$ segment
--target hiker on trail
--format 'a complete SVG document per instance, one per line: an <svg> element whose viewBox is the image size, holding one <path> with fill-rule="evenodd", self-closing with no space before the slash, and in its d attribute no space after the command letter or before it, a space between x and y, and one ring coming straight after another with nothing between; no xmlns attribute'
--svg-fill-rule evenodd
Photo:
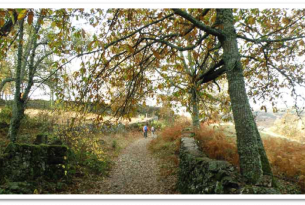
<svg viewBox="0 0 305 205"><path fill-rule="evenodd" d="M146 124L143 128L144 136L144 138L147 138L148 126Z"/></svg>
<svg viewBox="0 0 305 205"><path fill-rule="evenodd" d="M155 128L153 127L151 127L152 136L154 136Z"/></svg>

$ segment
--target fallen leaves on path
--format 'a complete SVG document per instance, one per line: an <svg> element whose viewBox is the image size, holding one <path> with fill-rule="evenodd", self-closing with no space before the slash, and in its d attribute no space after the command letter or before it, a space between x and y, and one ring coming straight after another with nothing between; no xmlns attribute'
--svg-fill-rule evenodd
<svg viewBox="0 0 305 205"><path fill-rule="evenodd" d="M160 173L158 164L157 159L152 156L146 147L153 138L141 138L134 142L121 153L116 163L111 172L109 177L100 182L100 189L95 193L100 194L173 194L172 187L165 183L160 177Z"/></svg>

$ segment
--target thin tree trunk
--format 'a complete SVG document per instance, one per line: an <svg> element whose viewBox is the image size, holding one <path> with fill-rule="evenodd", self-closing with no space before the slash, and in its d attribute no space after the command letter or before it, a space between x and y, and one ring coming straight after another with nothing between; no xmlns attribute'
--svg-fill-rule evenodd
<svg viewBox="0 0 305 205"><path fill-rule="evenodd" d="M2 80L0 84L0 92L1 94L3 87L4 89L5 84L16 80L13 78L7 78L3 80Z"/></svg>
<svg viewBox="0 0 305 205"><path fill-rule="evenodd" d="M24 20L20 20L19 23L19 36L17 60L15 83L15 92L13 105L12 112L12 116L9 129L8 136L12 142L15 142L17 138L18 131L20 126L20 123L23 117L24 113L24 103L21 98L20 85L21 87L21 69L23 50L23 28Z"/></svg>
<svg viewBox="0 0 305 205"><path fill-rule="evenodd" d="M51 86L50 88L50 107L52 108L54 104L54 90Z"/></svg>
<svg viewBox="0 0 305 205"><path fill-rule="evenodd" d="M199 128L199 114L198 103L198 99L197 94L195 89L197 88L192 87L191 92L191 98L192 114L192 119L193 127L195 128Z"/></svg>
<svg viewBox="0 0 305 205"><path fill-rule="evenodd" d="M265 171L268 176L271 172L270 166L263 147L250 106L246 92L242 66L238 49L233 17L231 9L217 9L217 21L225 34L225 37L219 39L223 48L223 58L226 70L229 88L229 93L231 100L233 114L237 136L237 143L240 162L241 173L245 180L249 183L255 184L259 182Z"/></svg>

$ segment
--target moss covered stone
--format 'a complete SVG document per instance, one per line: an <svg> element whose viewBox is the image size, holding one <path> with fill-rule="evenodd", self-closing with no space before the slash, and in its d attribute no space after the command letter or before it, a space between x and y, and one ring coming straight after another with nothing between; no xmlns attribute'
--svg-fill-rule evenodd
<svg viewBox="0 0 305 205"><path fill-rule="evenodd" d="M245 184L242 180L240 173L236 170L234 166L225 161L215 160L208 158L199 148L194 138L188 137L181 138L180 156L180 160L178 176L178 189L183 194L281 194L279 193L288 194L297 194L301 193L299 188L296 186L284 181L278 181L279 189L272 186L272 182L273 178L270 176L263 176L259 184L253 185Z"/></svg>
<svg viewBox="0 0 305 205"><path fill-rule="evenodd" d="M67 162L66 158L68 150L67 146L53 145L36 145L24 144L10 143L7 147L3 155L0 160L1 168L1 176L0 180L4 180L4 179L15 182L20 181L34 180L39 177L42 177L51 180L58 180L66 175L65 169L67 166Z"/></svg>
<svg viewBox="0 0 305 205"><path fill-rule="evenodd" d="M178 176L178 189L183 194L281 194L279 193L288 194L301 194L300 190L297 186L282 180L277 182L278 186L274 188L273 184L274 178L267 175L263 176L259 183L252 185L247 184L242 181L242 178L238 170L236 170L234 166L225 161L215 160L208 158L199 148L194 138L190 137L181 137L180 160Z"/></svg>
<svg viewBox="0 0 305 205"><path fill-rule="evenodd" d="M207 157L200 151L194 138L185 137L181 139L180 160L179 176L178 183L178 187L181 193L186 194L222 194L237 193L240 187L240 177L238 173L232 165L225 161L212 160Z"/></svg>

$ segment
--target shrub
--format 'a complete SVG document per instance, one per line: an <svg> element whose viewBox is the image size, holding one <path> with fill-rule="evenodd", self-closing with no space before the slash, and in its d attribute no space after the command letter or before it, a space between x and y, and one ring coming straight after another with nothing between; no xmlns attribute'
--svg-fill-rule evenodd
<svg viewBox="0 0 305 205"><path fill-rule="evenodd" d="M155 154L162 160L161 172L164 176L168 176L176 173L178 169L179 159L178 154L179 156L180 142L183 127L184 128L190 126L190 122L189 122L185 120L181 120L163 129L157 138L153 139L149 145L149 149Z"/></svg>
<svg viewBox="0 0 305 205"><path fill-rule="evenodd" d="M112 142L112 148L115 149L117 148L117 142L118 141L114 140Z"/></svg>
<svg viewBox="0 0 305 205"><path fill-rule="evenodd" d="M287 139L281 138L274 138L270 137L263 140L267 155L270 162L272 166L273 173L277 176L284 179L288 179L298 183L305 190L305 144L300 143L291 141Z"/></svg>
<svg viewBox="0 0 305 205"><path fill-rule="evenodd" d="M224 135L222 132L216 131L212 128L205 124L201 124L201 125L200 129L196 130L196 134L195 137L198 141L198 143L203 152L209 156L210 158L220 160L225 160L229 162L237 167L239 166L239 161L237 149L235 141L236 138L230 138Z"/></svg>
<svg viewBox="0 0 305 205"><path fill-rule="evenodd" d="M106 175L110 169L110 162L108 158L106 157L101 158L94 153L90 152L89 152L87 153L86 154L86 158L80 163L83 165L87 167L87 169L88 169L95 174Z"/></svg>
<svg viewBox="0 0 305 205"><path fill-rule="evenodd" d="M165 124L160 121L159 121L153 120L155 121L152 121L150 125L152 126L156 129L161 129L165 128Z"/></svg>
<svg viewBox="0 0 305 205"><path fill-rule="evenodd" d="M7 106L6 106L2 108L0 112L0 123L2 123L9 124L12 116L12 108Z"/></svg>

